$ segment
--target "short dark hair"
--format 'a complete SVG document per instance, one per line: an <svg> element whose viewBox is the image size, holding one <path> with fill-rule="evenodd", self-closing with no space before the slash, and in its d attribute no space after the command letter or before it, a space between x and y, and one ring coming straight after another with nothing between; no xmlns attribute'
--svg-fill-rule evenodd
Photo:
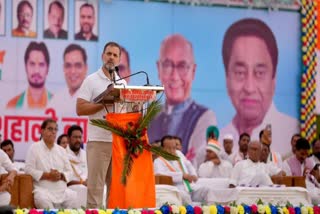
<svg viewBox="0 0 320 214"><path fill-rule="evenodd" d="M3 146L4 147L8 145L11 145L14 150L14 145L12 141L13 140L7 139L3 141L2 142L0 146L2 150Z"/></svg>
<svg viewBox="0 0 320 214"><path fill-rule="evenodd" d="M90 7L92 9L94 14L95 14L95 10L93 5L88 3L85 3L81 5L79 10L80 10L85 7Z"/></svg>
<svg viewBox="0 0 320 214"><path fill-rule="evenodd" d="M239 137L239 143L240 141L243 137L247 136L249 139L250 141L250 135L247 133L246 132L242 133Z"/></svg>
<svg viewBox="0 0 320 214"><path fill-rule="evenodd" d="M298 133L297 133L293 135L292 134L291 141L292 142L294 137L298 137L301 138L301 135Z"/></svg>
<svg viewBox="0 0 320 214"><path fill-rule="evenodd" d="M69 127L67 133L68 137L72 137L71 136L73 132L73 131L78 130L82 133L83 133L83 132L82 128L78 125L73 125Z"/></svg>
<svg viewBox="0 0 320 214"><path fill-rule="evenodd" d="M181 145L182 143L182 139L180 137L176 136L172 136L173 138L174 139L179 141L180 143Z"/></svg>
<svg viewBox="0 0 320 214"><path fill-rule="evenodd" d="M84 63L87 64L87 55L85 49L80 46L81 45L75 44L71 44L67 46L64 52L63 57L65 57L65 55L73 51L76 51L77 50L81 52L83 59Z"/></svg>
<svg viewBox="0 0 320 214"><path fill-rule="evenodd" d="M314 139L311 144L312 146L312 148L314 148L316 143L319 141L320 141L320 139L318 138L316 139Z"/></svg>
<svg viewBox="0 0 320 214"><path fill-rule="evenodd" d="M62 10L62 14L64 18L64 7L62 3L58 1L54 1L52 2L51 2L49 6L48 13L50 13L53 5L55 5L60 9Z"/></svg>
<svg viewBox="0 0 320 214"><path fill-rule="evenodd" d="M112 41L107 43L106 43L104 47L103 52L105 52L106 48L109 46L113 47L117 47L119 50L119 56L121 56L121 46L117 43Z"/></svg>
<svg viewBox="0 0 320 214"><path fill-rule="evenodd" d="M47 127L49 123L55 123L56 124L57 123L56 120L55 120L51 118L48 118L44 120L41 125L41 130L47 129L45 128Z"/></svg>
<svg viewBox="0 0 320 214"><path fill-rule="evenodd" d="M29 7L32 11L33 14L33 8L30 2L26 0L22 0L24 1L20 1L17 7L17 17L19 20L19 15L22 9L25 5Z"/></svg>
<svg viewBox="0 0 320 214"><path fill-rule="evenodd" d="M29 58L31 51L38 51L42 52L45 58L47 64L49 67L50 61L50 59L48 50L45 44L46 43L41 42L39 43L32 41L28 46L25 52L24 59L26 65Z"/></svg>
<svg viewBox="0 0 320 214"><path fill-rule="evenodd" d="M309 150L311 148L309 142L306 138L299 138L296 143L296 150Z"/></svg>
<svg viewBox="0 0 320 214"><path fill-rule="evenodd" d="M57 139L57 144L60 145L63 137L67 137L68 139L68 135L66 134L61 134Z"/></svg>
<svg viewBox="0 0 320 214"><path fill-rule="evenodd" d="M259 133L259 139L260 141L264 132L264 130L261 130Z"/></svg>
<svg viewBox="0 0 320 214"><path fill-rule="evenodd" d="M169 135L166 135L162 137L161 140L161 147L164 147L164 141L166 140L170 140L174 139L173 136Z"/></svg>
<svg viewBox="0 0 320 214"><path fill-rule="evenodd" d="M272 62L273 66L273 78L275 77L278 60L278 49L276 40L274 35L272 31L267 24L262 21L258 19L252 18L246 18L238 21L232 24L225 33L223 42L222 51L223 60L225 71L227 76L227 70L230 59L232 52L233 46L237 38L241 37L252 36L259 38L264 41L267 47L267 51L269 52Z"/></svg>

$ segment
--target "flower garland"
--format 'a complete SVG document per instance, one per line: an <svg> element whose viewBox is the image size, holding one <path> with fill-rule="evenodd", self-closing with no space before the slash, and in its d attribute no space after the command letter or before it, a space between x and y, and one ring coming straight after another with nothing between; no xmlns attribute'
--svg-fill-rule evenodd
<svg viewBox="0 0 320 214"><path fill-rule="evenodd" d="M195 206L189 205L183 206L169 205L165 204L158 209L131 209L127 210L113 209L89 209L85 210L81 209L50 210L24 209L16 209L14 214L320 214L320 206L289 206L291 207L283 206L257 204L249 205L244 204L238 205L234 204L229 206L215 205Z"/></svg>
<svg viewBox="0 0 320 214"><path fill-rule="evenodd" d="M121 179L122 184L126 185L127 176L129 176L131 171L134 159L138 157L145 150L150 151L158 155L163 157L168 160L180 160L177 156L171 154L165 151L160 147L155 146L151 146L144 137L146 134L147 128L154 117L159 113L161 109L161 105L158 101L154 101L148 106L146 114L140 118L136 125L131 122L127 123L126 129L111 123L106 120L102 119L94 119L90 120L91 124L107 130L123 138L126 147L127 153L125 154L122 174Z"/></svg>

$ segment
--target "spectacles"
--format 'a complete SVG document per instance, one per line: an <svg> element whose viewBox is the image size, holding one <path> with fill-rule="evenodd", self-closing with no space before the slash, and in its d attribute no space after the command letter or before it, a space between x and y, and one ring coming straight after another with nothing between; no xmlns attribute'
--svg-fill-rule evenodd
<svg viewBox="0 0 320 214"><path fill-rule="evenodd" d="M58 130L58 128L48 127L46 129L51 132L55 131L56 133Z"/></svg>
<svg viewBox="0 0 320 214"><path fill-rule="evenodd" d="M162 73L165 75L171 75L174 69L177 71L180 76L186 75L188 73L191 66L191 65L184 61L178 62L180 63L175 64L171 61L169 60L165 60L167 61L160 62L162 69Z"/></svg>
<svg viewBox="0 0 320 214"><path fill-rule="evenodd" d="M83 63L79 62L73 64L71 63L65 63L64 66L65 69L71 69L73 67L77 69L81 69L83 67Z"/></svg>

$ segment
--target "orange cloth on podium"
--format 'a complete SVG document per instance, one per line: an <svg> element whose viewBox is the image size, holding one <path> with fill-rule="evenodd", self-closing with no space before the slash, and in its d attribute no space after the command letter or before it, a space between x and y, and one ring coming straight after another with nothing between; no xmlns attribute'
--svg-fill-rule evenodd
<svg viewBox="0 0 320 214"><path fill-rule="evenodd" d="M121 183L121 176L123 169L123 163L126 152L126 148L123 137L113 134L112 151L112 177L109 197L108 208L119 208L123 209L132 208L139 208L154 207L156 206L155 193L155 179L151 152L144 150L143 153L136 158L133 158L133 163L131 173L127 178L126 186ZM141 116L141 113L128 113L124 114L118 113L109 113L106 117L109 122L117 125L123 128L127 128L127 123L131 122L135 125ZM143 136L147 139L147 135Z"/></svg>

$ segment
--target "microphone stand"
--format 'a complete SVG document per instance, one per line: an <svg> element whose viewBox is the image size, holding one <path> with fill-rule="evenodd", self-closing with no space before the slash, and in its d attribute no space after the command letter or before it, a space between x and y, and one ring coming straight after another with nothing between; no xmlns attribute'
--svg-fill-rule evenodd
<svg viewBox="0 0 320 214"><path fill-rule="evenodd" d="M143 86L151 86L149 82L149 78L147 73L144 71L140 71L135 73L134 73L130 75L123 77L119 79L117 79L117 81L122 80L129 77L134 76L138 74L142 73L146 75L146 81L147 83Z"/></svg>

